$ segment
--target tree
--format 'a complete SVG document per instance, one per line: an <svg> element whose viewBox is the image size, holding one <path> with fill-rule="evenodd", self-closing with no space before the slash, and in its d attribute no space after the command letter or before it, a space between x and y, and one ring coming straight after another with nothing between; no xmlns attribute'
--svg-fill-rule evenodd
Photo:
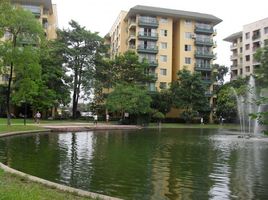
<svg viewBox="0 0 268 200"><path fill-rule="evenodd" d="M40 60L41 70L41 80L39 83L38 93L32 105L33 105L34 109L47 110L54 107L57 108L60 104L67 105L70 101L70 96L69 85L68 85L70 81L66 73L66 69L63 65L64 61L62 57L61 48L60 44L56 41L43 41L41 48L41 56Z"/></svg>
<svg viewBox="0 0 268 200"><path fill-rule="evenodd" d="M221 85L223 85L224 81L224 78L225 76L228 72L228 67L224 66L225 65L214 64L212 69L213 75L213 79Z"/></svg>
<svg viewBox="0 0 268 200"><path fill-rule="evenodd" d="M112 111L113 112L118 112L120 113L122 118L123 118L125 112L132 114L137 114L135 115L144 114L150 112L151 108L150 107L151 99L149 95L148 96L147 91L144 87L128 84L120 84L115 87L113 92L110 93L107 99L106 105L108 109Z"/></svg>
<svg viewBox="0 0 268 200"><path fill-rule="evenodd" d="M100 53L99 49L103 44L102 38L97 33L93 33L85 29L85 27L81 27L76 21L72 21L68 24L71 26L71 29L63 30L58 31L58 41L62 43L63 51L63 56L65 60L65 64L67 68L70 72L70 78L72 79L73 97L72 95L73 108L72 112L73 114L73 118L76 118L77 109L78 101L81 96L81 91L86 87L88 91L90 87L91 88L93 76L93 71L95 67L96 55Z"/></svg>
<svg viewBox="0 0 268 200"><path fill-rule="evenodd" d="M162 90L159 92L154 92L150 94L150 95L152 99L151 108L155 109L159 111L164 114L164 115L170 111L172 104L172 95L170 90Z"/></svg>
<svg viewBox="0 0 268 200"><path fill-rule="evenodd" d="M184 69L178 72L178 80L172 82L170 89L172 94L173 104L175 107L183 110L182 116L186 122L190 122L193 118L199 114L204 114L209 113L210 110L209 105L208 99L205 95L206 89L201 79L201 75L200 74L195 72L193 73Z"/></svg>
<svg viewBox="0 0 268 200"><path fill-rule="evenodd" d="M29 55L30 48L37 48L40 40L42 40L43 32L41 25L35 18L32 13L23 9L19 7L13 7L9 2L5 0L0 0L0 32L3 36L4 32L7 36L5 40L0 43L0 49L1 57L3 61L3 66L8 69L4 71L8 72L8 84L6 96L7 112L7 124L10 125L10 103L12 88L12 80L14 76L14 69L22 67L27 67L26 65L29 60L21 58L21 56ZM21 91L29 86L34 88L32 80L36 78L31 76L26 76L27 78L22 81L22 77L20 77L20 84L16 84L17 88L21 87ZM33 71L38 71L39 66L37 63L33 64L32 62L30 67L37 69ZM37 61L37 59L29 59L32 61ZM38 56L36 53L34 56ZM27 63L21 63L25 61ZM20 69L16 70L20 72ZM27 48L24 47L27 46Z"/></svg>
<svg viewBox="0 0 268 200"><path fill-rule="evenodd" d="M266 44L266 46L258 50L256 54L254 56L255 60L259 62L260 63L260 67L255 71L257 78L258 86L262 92L262 96L258 102L255 103L260 104L258 105L263 104L267 105L268 103L268 95L267 97L268 89L268 47ZM255 117L257 117L259 121L263 124L268 125L268 110L257 113L256 113ZM266 131L266 134L268 134L268 131Z"/></svg>
<svg viewBox="0 0 268 200"><path fill-rule="evenodd" d="M248 89L247 88L247 79L238 78L238 79L225 84L221 87L217 93L216 113L216 117L219 118L220 116L228 120L228 121L232 121L236 119L237 117L237 105L236 98L234 93L234 89L238 95L243 96L245 95Z"/></svg>

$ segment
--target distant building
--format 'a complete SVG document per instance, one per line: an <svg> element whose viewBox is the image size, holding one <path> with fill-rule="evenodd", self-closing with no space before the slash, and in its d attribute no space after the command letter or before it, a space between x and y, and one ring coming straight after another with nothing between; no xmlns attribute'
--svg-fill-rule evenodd
<svg viewBox="0 0 268 200"><path fill-rule="evenodd" d="M259 67L259 63L254 60L254 54L258 48L264 47L263 46L268 44L268 18L263 19L243 26L243 30L237 33L231 35L223 40L232 43L230 47L232 54L230 58L232 62L231 69L231 80L235 80L238 76L245 77L251 75L249 74L254 74L254 70Z"/></svg>

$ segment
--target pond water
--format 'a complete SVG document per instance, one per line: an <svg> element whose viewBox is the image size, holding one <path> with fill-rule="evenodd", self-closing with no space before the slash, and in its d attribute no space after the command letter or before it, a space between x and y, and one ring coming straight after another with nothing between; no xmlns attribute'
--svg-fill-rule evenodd
<svg viewBox="0 0 268 200"><path fill-rule="evenodd" d="M208 129L143 129L145 130L125 131L79 132L75 133L43 133L30 135L16 136L0 139L0 161L9 166L23 172L55 182L90 191L125 199L149 200L188 199L268 199L268 143L266 139L240 139L232 132Z"/></svg>

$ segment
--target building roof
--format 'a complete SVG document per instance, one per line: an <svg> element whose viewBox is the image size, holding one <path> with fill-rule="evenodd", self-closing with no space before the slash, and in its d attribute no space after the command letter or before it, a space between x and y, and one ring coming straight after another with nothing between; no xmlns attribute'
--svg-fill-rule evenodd
<svg viewBox="0 0 268 200"><path fill-rule="evenodd" d="M16 3L24 5L34 5L38 6L42 5L51 12L53 12L52 3L52 1L50 0L11 0L11 3Z"/></svg>
<svg viewBox="0 0 268 200"><path fill-rule="evenodd" d="M228 42L232 42L236 39L240 37L242 37L243 33L242 35L243 32L241 31L239 32L237 32L223 39L223 40Z"/></svg>
<svg viewBox="0 0 268 200"><path fill-rule="evenodd" d="M132 7L129 11L127 17L126 15L126 19L129 17L134 16L137 14L142 14L151 15L168 17L179 18L183 18L197 20L205 22L213 23L214 26L222 21L221 19L209 14L206 14L194 12L179 10L170 9L164 8L154 7L138 5L134 7Z"/></svg>

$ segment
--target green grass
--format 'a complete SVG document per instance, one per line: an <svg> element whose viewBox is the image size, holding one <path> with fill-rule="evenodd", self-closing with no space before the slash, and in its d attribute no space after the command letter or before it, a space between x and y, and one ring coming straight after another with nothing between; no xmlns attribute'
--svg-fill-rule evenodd
<svg viewBox="0 0 268 200"><path fill-rule="evenodd" d="M0 134L11 132L26 131L41 130L46 130L42 127L41 127L33 125L25 125L27 126L21 125L13 125L9 126L5 125L0 125Z"/></svg>
<svg viewBox="0 0 268 200"><path fill-rule="evenodd" d="M40 184L36 183L34 183L24 178L23 178L7 173L0 169L0 200L37 200L35 199L42 200L52 200L50 199L57 200L92 200L92 198L88 198L80 197L74 194L69 193L60 191L56 189L49 188Z"/></svg>

